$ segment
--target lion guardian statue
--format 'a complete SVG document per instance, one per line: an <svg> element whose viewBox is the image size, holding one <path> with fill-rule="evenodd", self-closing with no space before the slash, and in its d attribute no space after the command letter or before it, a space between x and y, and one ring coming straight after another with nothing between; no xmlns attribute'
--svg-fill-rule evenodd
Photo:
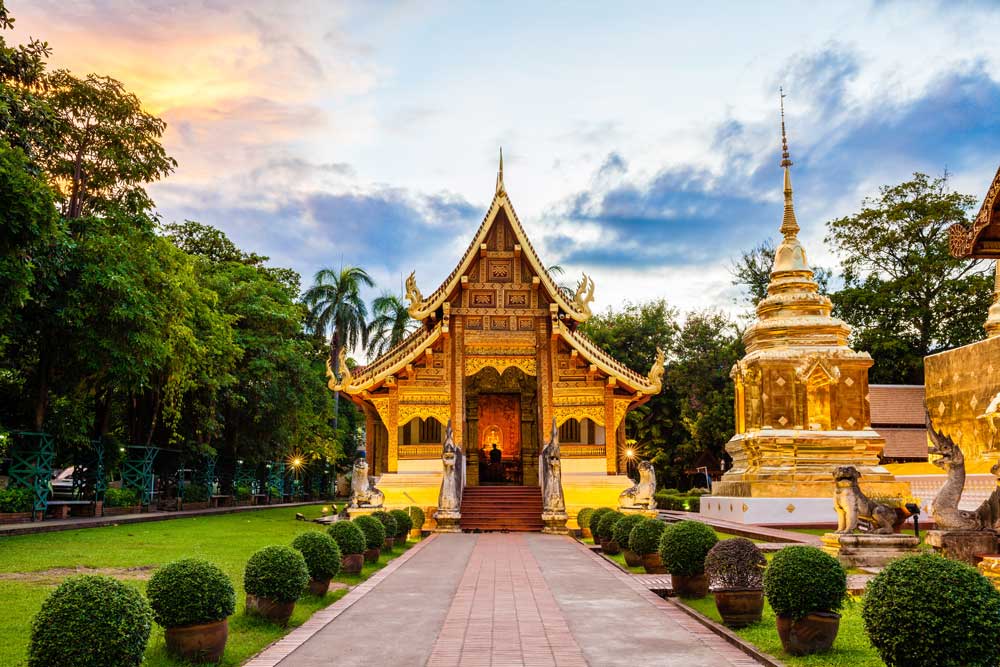
<svg viewBox="0 0 1000 667"><path fill-rule="evenodd" d="M362 458L357 460L353 466L350 508L370 507L374 508L382 507L384 500L384 494L369 483L369 468L366 460Z"/></svg>
<svg viewBox="0 0 1000 667"><path fill-rule="evenodd" d="M623 509L656 510L655 498L656 484L655 472L652 464L647 461L641 461L638 465L639 479L638 483L622 492L619 497L619 506Z"/></svg>
<svg viewBox="0 0 1000 667"><path fill-rule="evenodd" d="M854 466L837 467L834 473L835 485L834 505L838 516L837 534L848 534L857 531L862 523L866 525L869 534L892 534L897 515L895 509L871 500L860 489L858 479L862 476Z"/></svg>

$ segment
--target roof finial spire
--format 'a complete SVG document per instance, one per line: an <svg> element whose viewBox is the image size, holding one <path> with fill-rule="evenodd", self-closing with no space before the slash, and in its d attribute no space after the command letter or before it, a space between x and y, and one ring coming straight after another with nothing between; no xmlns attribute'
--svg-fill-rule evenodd
<svg viewBox="0 0 1000 667"><path fill-rule="evenodd" d="M499 195L505 192L504 180L503 171L503 160L502 147L501 145L499 156L499 166L496 184L496 194Z"/></svg>
<svg viewBox="0 0 1000 667"><path fill-rule="evenodd" d="M782 148L782 158L780 165L784 170L784 212L782 224L780 230L786 239L791 239L795 237L799 229L795 216L793 204L793 194L789 169L793 164L790 157L785 126L785 118L783 102L786 96L783 92L783 88L779 87L781 118Z"/></svg>

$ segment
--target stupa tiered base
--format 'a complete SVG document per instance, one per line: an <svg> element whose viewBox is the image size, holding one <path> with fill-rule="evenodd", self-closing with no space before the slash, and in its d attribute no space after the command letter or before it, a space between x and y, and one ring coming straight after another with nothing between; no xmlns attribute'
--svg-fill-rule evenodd
<svg viewBox="0 0 1000 667"><path fill-rule="evenodd" d="M736 523L770 526L807 525L836 525L837 517L831 497L761 497L719 496L702 496L700 504L700 514L706 517L725 520Z"/></svg>
<svg viewBox="0 0 1000 667"><path fill-rule="evenodd" d="M822 536L822 549L835 557L846 567L883 567L893 560L917 553L920 540L916 536L900 534L876 534L858 533L848 534L828 533Z"/></svg>

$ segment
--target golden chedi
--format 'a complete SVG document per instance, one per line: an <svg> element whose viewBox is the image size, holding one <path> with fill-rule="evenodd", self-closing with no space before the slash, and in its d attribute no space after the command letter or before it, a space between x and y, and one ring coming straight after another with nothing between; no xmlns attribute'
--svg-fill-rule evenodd
<svg viewBox="0 0 1000 667"><path fill-rule="evenodd" d="M861 473L861 487L872 497L908 495L907 485L896 483L890 473L878 463L885 440L871 428L868 398L868 369L874 364L869 354L852 350L848 345L850 326L831 315L832 302L819 292L798 234L799 230L794 211L789 156L782 109L782 167L784 171L784 214L780 230L784 238L776 250L767 296L756 307L757 319L743 335L748 354L735 365L731 373L736 385L736 433L726 446L734 465L712 489L715 496L786 498L823 498L815 503L811 513L822 512L822 516L804 516L795 503L776 504L769 510L783 514L775 523L825 519L832 515L833 471L840 466L855 466ZM737 501L733 511L753 514L752 507ZM770 518L757 516L750 522L768 522ZM728 518L750 520L727 512Z"/></svg>

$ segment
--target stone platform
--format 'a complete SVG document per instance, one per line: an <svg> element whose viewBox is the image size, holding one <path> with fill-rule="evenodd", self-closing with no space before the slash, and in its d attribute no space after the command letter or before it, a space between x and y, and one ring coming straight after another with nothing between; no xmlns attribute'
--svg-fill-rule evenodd
<svg viewBox="0 0 1000 667"><path fill-rule="evenodd" d="M822 536L822 549L839 560L846 567L883 567L893 560L917 553L920 540L915 536L899 534L889 534L885 535L856 533L852 534L828 533Z"/></svg>
<svg viewBox="0 0 1000 667"><path fill-rule="evenodd" d="M994 531L938 530L931 530L926 532L925 543L932 546L936 552L946 557L974 565L985 555L996 553L998 546L997 535Z"/></svg>
<svg viewBox="0 0 1000 667"><path fill-rule="evenodd" d="M754 524L770 526L795 525L837 524L837 517L831 497L768 498L763 497L715 496L702 496L700 504L700 514L706 518L717 519L743 524Z"/></svg>

